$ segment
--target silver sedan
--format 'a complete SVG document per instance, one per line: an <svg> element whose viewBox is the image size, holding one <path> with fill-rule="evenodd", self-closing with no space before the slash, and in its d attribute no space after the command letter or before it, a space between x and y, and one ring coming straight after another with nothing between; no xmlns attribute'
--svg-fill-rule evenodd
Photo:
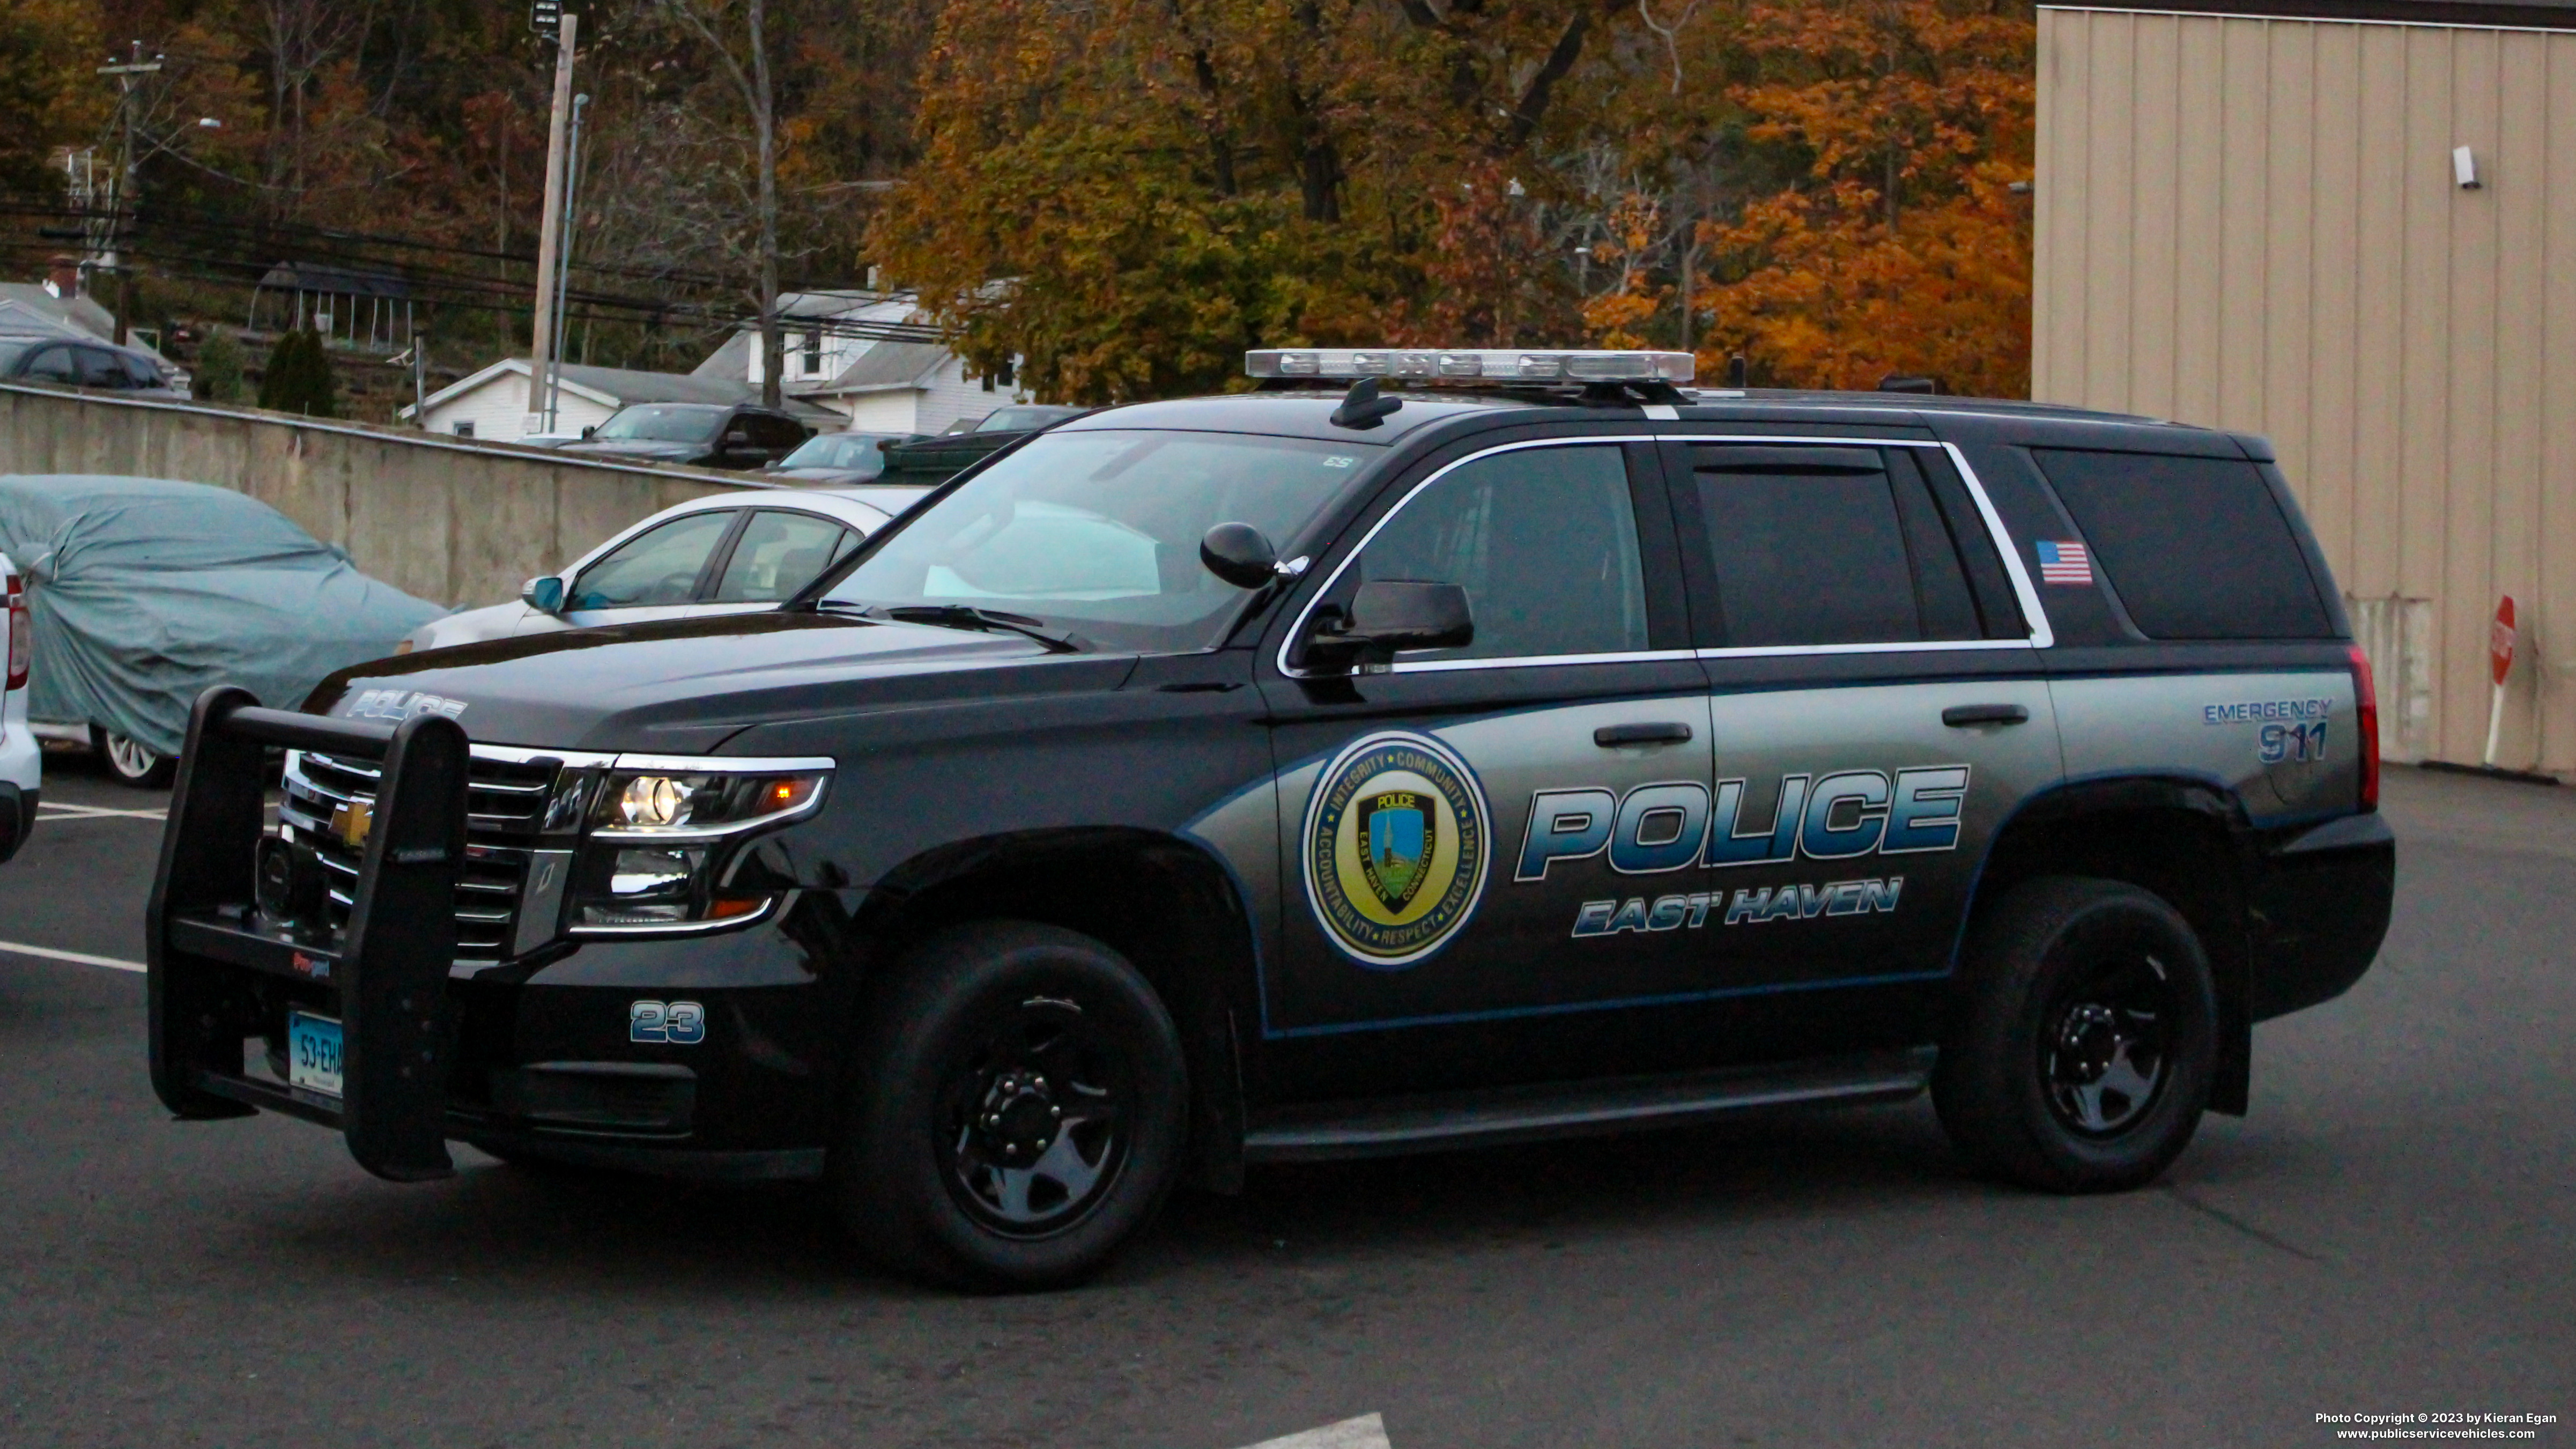
<svg viewBox="0 0 2576 1449"><path fill-rule="evenodd" d="M759 610L790 598L928 489L860 488L744 491L691 500L650 516L582 555L561 573L529 580L518 601L453 613L416 629L396 651L404 653L555 630Z"/></svg>

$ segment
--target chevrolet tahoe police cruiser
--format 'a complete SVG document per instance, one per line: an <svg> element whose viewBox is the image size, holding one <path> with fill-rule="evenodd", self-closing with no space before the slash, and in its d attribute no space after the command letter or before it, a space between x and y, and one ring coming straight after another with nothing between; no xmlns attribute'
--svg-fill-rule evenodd
<svg viewBox="0 0 2576 1449"><path fill-rule="evenodd" d="M446 1145L674 1175L819 1179L861 1242L901 1268L950 1281L1043 1286L1094 1270L1183 1178L1234 1190L1249 1164L1442 1148L1702 1120L1751 1107L1893 1101L1927 1090L1960 1151L1994 1176L2057 1193L2135 1188L2182 1152L2204 1111L2245 1111L2254 1023L2337 996L2371 963L2389 918L2395 847L2377 811L2376 701L2328 571L2262 439L2025 403L1689 389L1685 354L1284 350L1250 354L1255 393L1109 408L1035 436L960 476L774 612L601 627L426 651L342 672L291 713L218 689L198 703L151 908L154 1082L183 1118L279 1111L340 1128L361 1164L393 1179L446 1174ZM287 750L276 828L262 830L261 759Z"/></svg>

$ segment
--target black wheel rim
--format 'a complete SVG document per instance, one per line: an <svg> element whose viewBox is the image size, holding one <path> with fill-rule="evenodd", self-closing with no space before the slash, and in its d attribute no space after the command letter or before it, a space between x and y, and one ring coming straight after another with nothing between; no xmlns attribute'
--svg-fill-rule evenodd
<svg viewBox="0 0 2576 1449"><path fill-rule="evenodd" d="M1029 996L999 1010L974 1034L945 1081L939 1101L938 1146L947 1187L963 1209L987 1230L1012 1238L1040 1238L1075 1225L1108 1196L1126 1162L1136 1113L1133 1059L1095 1013L1066 997Z"/></svg>
<svg viewBox="0 0 2576 1449"><path fill-rule="evenodd" d="M2131 1129L2155 1108L2172 1074L2171 1045L2178 1007L2170 968L2153 950L2127 945L2093 953L2055 998L2043 1021L2039 1044L2039 1068L2051 1109L2062 1124L2082 1136L2108 1139Z"/></svg>

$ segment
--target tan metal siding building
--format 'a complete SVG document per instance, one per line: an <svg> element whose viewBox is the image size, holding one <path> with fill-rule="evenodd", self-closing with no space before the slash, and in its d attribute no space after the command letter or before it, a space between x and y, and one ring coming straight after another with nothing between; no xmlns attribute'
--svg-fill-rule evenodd
<svg viewBox="0 0 2576 1449"><path fill-rule="evenodd" d="M2435 0L2293 4L2250 15L2049 6L2040 11L2033 396L2266 434L2273 438L2376 662L2389 756L2476 761L2486 741L2488 620L2500 593L2516 598L2523 640L2508 687L2499 765L2576 773L2576 3L2492 5ZM2453 153L2466 146L2478 186L2461 186Z"/></svg>

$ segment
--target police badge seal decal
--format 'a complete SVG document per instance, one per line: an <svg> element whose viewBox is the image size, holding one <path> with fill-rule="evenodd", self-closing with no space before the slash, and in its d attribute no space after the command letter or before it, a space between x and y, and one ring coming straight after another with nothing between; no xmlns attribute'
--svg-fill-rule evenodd
<svg viewBox="0 0 2576 1449"><path fill-rule="evenodd" d="M1371 734L1345 747L1324 770L1311 801L1304 834L1304 875L1311 906L1329 938L1359 964L1374 969L1402 969L1435 954L1471 918L1481 897L1488 856L1489 823L1482 791L1465 762L1437 740L1408 732Z"/></svg>

